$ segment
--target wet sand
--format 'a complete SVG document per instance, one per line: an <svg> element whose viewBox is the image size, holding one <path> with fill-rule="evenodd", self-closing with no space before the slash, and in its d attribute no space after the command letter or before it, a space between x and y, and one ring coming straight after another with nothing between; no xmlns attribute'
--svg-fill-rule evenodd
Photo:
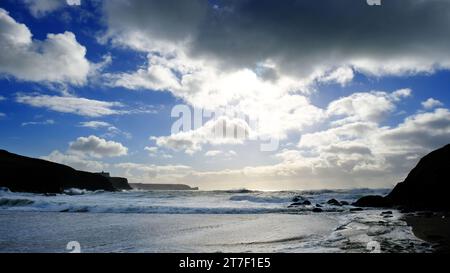
<svg viewBox="0 0 450 273"><path fill-rule="evenodd" d="M412 213L407 215L406 214L404 218L408 225L412 227L412 230L415 236L419 238L432 244L435 251L438 252L450 253L450 219L448 213L439 213L423 212L421 213Z"/></svg>
<svg viewBox="0 0 450 273"><path fill-rule="evenodd" d="M245 214L214 215L202 214L131 214L103 213L66 213L44 212L0 212L0 252L67 252L66 245L71 241L77 241L81 247L81 252L209 252L308 252L312 251L321 252L322 248L314 246L299 249L299 245L305 241L310 244L314 241L320 242L339 225L336 220L325 215Z"/></svg>

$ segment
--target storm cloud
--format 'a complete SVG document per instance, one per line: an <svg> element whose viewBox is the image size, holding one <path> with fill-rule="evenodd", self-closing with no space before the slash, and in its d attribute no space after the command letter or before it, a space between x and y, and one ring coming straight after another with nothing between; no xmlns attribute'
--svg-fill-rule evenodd
<svg viewBox="0 0 450 273"><path fill-rule="evenodd" d="M219 63L222 68L256 68L260 63L269 61L276 64L277 69L284 73L306 76L319 70L326 70L344 66L349 66L356 70L366 74L379 76L387 74L401 75L433 71L450 68L450 36L448 32L450 25L450 2L441 0L400 0L384 1L382 6L370 6L363 0L350 0L334 1L330 0L312 1L289 0L283 1L257 0L241 0L239 1L218 1L216 5L203 1L111 1L105 1L104 6L110 35L115 41L138 49L151 51L169 45L185 49L188 55L197 58L205 58Z"/></svg>

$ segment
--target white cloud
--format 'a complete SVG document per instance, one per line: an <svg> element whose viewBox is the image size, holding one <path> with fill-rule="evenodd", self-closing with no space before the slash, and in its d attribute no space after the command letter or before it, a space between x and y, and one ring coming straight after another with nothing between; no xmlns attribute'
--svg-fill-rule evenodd
<svg viewBox="0 0 450 273"><path fill-rule="evenodd" d="M150 139L155 141L157 146L162 147L166 147L178 151L182 150L189 154L193 154L201 150L203 144L217 145L228 144L241 144L247 139L251 133L251 130L246 121L239 119L234 119L223 116L216 119L213 119L207 122L201 127L195 130L183 131L168 136L154 137Z"/></svg>
<svg viewBox="0 0 450 273"><path fill-rule="evenodd" d="M450 113L448 109L439 108L431 112L421 113L407 117L404 122L400 124L395 128L383 130L380 136L380 141L389 147L396 150L407 151L428 151L435 149L448 143L450 138Z"/></svg>
<svg viewBox="0 0 450 273"><path fill-rule="evenodd" d="M51 119L46 119L48 120L40 121L36 121L24 122L21 124L22 126L35 125L51 125L55 123L55 121Z"/></svg>
<svg viewBox="0 0 450 273"><path fill-rule="evenodd" d="M81 4L81 0L22 0L27 6L28 9L33 16L37 18L40 18L64 7L68 5L69 6L80 6Z"/></svg>
<svg viewBox="0 0 450 273"><path fill-rule="evenodd" d="M425 101L424 101L421 103L424 108L426 109L430 109L438 107L443 106L443 103L438 100L437 100L433 98L429 98Z"/></svg>
<svg viewBox="0 0 450 273"><path fill-rule="evenodd" d="M330 103L327 109L327 113L331 116L342 116L346 118L340 119L339 122L347 122L364 121L379 122L386 118L388 114L392 113L396 109L395 102L399 101L402 98L410 96L411 90L409 89L401 89L389 94L389 93L378 91L355 93L349 96L338 99Z"/></svg>
<svg viewBox="0 0 450 273"><path fill-rule="evenodd" d="M58 96L42 95L38 94L28 95L22 93L18 93L16 99L17 102L40 108L45 108L56 112L69 113L89 117L98 117L110 115L114 115L126 113L125 111L117 109L124 106L118 102L109 102L69 96Z"/></svg>
<svg viewBox="0 0 450 273"><path fill-rule="evenodd" d="M71 6L80 6L81 4L81 0L66 0L66 3Z"/></svg>
<svg viewBox="0 0 450 273"><path fill-rule="evenodd" d="M143 149L148 152L150 156L156 156L156 154L158 151L158 147L152 146L153 147L148 147L148 146Z"/></svg>
<svg viewBox="0 0 450 273"><path fill-rule="evenodd" d="M0 95L0 101L3 101L7 99L5 97Z"/></svg>
<svg viewBox="0 0 450 273"><path fill-rule="evenodd" d="M127 155L128 149L119 142L109 141L106 140L93 135L86 137L79 137L74 141L69 143L69 152L82 154L98 158L107 157L111 157Z"/></svg>
<svg viewBox="0 0 450 273"><path fill-rule="evenodd" d="M110 123L101 121L88 121L86 122L80 122L80 125L81 127L85 127L95 129L107 127L111 127L112 125Z"/></svg>
<svg viewBox="0 0 450 273"><path fill-rule="evenodd" d="M149 153L147 154L151 157L156 157L168 159L172 158L174 157L170 154L166 152L159 149L158 147L154 146L147 146L143 149Z"/></svg>
<svg viewBox="0 0 450 273"><path fill-rule="evenodd" d="M395 101L399 101L404 98L410 97L412 93L412 90L408 88L403 88L405 89L401 89L397 90L390 94L390 98Z"/></svg>
<svg viewBox="0 0 450 273"><path fill-rule="evenodd" d="M339 68L335 70L330 73L323 76L319 78L319 81L326 82L334 82L338 83L343 86L352 81L354 77L354 73L352 68L348 67L339 67Z"/></svg>
<svg viewBox="0 0 450 273"><path fill-rule="evenodd" d="M379 126L375 123L357 122L302 135L298 149L286 149L279 152L276 156L281 162L275 164L246 167L231 170L207 171L194 171L174 177L174 181L193 181L202 188L226 188L242 186L252 188L252 185L259 188L274 189L297 188L307 189L361 187L391 187L397 182L402 180L420 158L432 150L447 144L450 137L450 112L446 109L438 109L433 112L421 113L406 118L404 122L392 128ZM209 181L215 181L212 186Z"/></svg>
<svg viewBox="0 0 450 273"><path fill-rule="evenodd" d="M46 15L47 14L52 12L63 7L65 0L22 0L27 6L30 12L33 16L38 18Z"/></svg>
<svg viewBox="0 0 450 273"><path fill-rule="evenodd" d="M213 157L218 155L223 154L223 151L219 150L211 150L206 152L205 151L205 156L209 157Z"/></svg>
<svg viewBox="0 0 450 273"><path fill-rule="evenodd" d="M106 129L106 133L101 136L104 137L114 137L120 135L121 135L129 139L132 137L130 133L126 132L123 131L111 124L107 122L101 121L89 121L85 122L80 122L79 126L96 130L99 129Z"/></svg>
<svg viewBox="0 0 450 273"><path fill-rule="evenodd" d="M207 157L219 157L225 158L229 159L227 158L233 157L237 155L235 151L231 150L227 151L219 150L210 150L204 153L206 154L203 154Z"/></svg>
<svg viewBox="0 0 450 273"><path fill-rule="evenodd" d="M69 147L66 152L62 152L55 150L48 155L40 157L43 159L67 165L79 170L97 172L105 170L109 168L109 164L98 160L99 158L120 156L127 155L128 149L118 142L110 141L92 135L88 137L79 137L74 141L69 143Z"/></svg>
<svg viewBox="0 0 450 273"><path fill-rule="evenodd" d="M90 62L85 58L86 52L86 48L78 43L74 34L68 31L58 34L47 34L46 39L41 41L32 39L32 35L26 25L16 22L9 14L6 10L0 8L0 74L6 75L10 75L20 80L40 82L45 82L68 83L80 85L85 83L90 69Z"/></svg>
<svg viewBox="0 0 450 273"><path fill-rule="evenodd" d="M448 109L437 109L431 112L421 112L405 118L403 122L395 126L389 127L370 120L371 116L366 120L351 122L338 123L333 126L302 135L297 147L283 150L274 155L278 162L273 164L210 171L206 170L196 170L186 166L178 168L173 166L161 166L129 163L119 166L135 181L147 181L150 176L153 183L192 183L205 189L231 188L238 187L276 189L299 188L306 189L360 187L390 187L403 178L424 154L447 143L450 138L450 113ZM223 149L212 149L205 152L205 156L223 156L227 151ZM148 152L159 150L157 147L149 147Z"/></svg>
<svg viewBox="0 0 450 273"><path fill-rule="evenodd" d="M167 62L161 64L161 58L149 56L149 61L150 65L145 69L139 69L135 72L131 73L109 74L106 75L109 79L111 81L111 85L116 86L121 86L130 89L146 89L162 91L167 90L173 90L178 89L181 87L178 79L172 70L170 70L174 67L170 67Z"/></svg>
<svg viewBox="0 0 450 273"><path fill-rule="evenodd" d="M6 117L6 114L5 114L1 112L0 113L0 118Z"/></svg>
<svg viewBox="0 0 450 273"><path fill-rule="evenodd" d="M55 150L46 156L42 156L41 159L47 160L58 163L62 164L67 165L75 169L80 170L94 172L99 172L108 169L109 164L94 160L90 160L79 154L63 153L57 150Z"/></svg>

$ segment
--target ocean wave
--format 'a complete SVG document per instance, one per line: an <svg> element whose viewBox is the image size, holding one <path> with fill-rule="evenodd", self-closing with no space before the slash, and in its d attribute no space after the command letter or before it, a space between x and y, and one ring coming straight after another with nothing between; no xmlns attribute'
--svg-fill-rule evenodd
<svg viewBox="0 0 450 273"><path fill-rule="evenodd" d="M21 206L25 206L33 204L34 202L33 200L25 199L16 199L4 198L0 198L0 206L3 207L10 207Z"/></svg>
<svg viewBox="0 0 450 273"><path fill-rule="evenodd" d="M229 193L249 193L256 192L258 191L251 190L244 188L240 189L238 189L226 190L222 192Z"/></svg>
<svg viewBox="0 0 450 273"><path fill-rule="evenodd" d="M0 205L4 208L8 207L12 210L17 211L29 211L52 212L77 213L131 213L154 214L252 214L275 213L282 213L290 211L284 208L244 208L222 207L209 208L203 207L185 207L163 206L118 206L114 207L110 206L92 205L81 205L35 202L28 200L8 200L0 199ZM20 209L16 207L21 205Z"/></svg>
<svg viewBox="0 0 450 273"><path fill-rule="evenodd" d="M5 187L0 187L0 192L10 192L9 188Z"/></svg>
<svg viewBox="0 0 450 273"><path fill-rule="evenodd" d="M90 190L75 188L68 188L63 191L64 194L69 195L81 195L90 194L94 194L107 193L103 190L89 191Z"/></svg>
<svg viewBox="0 0 450 273"><path fill-rule="evenodd" d="M234 195L229 198L229 200L234 201L246 201L260 203L287 203L291 201L292 197L282 197L270 195Z"/></svg>
<svg viewBox="0 0 450 273"><path fill-rule="evenodd" d="M354 201L353 196L363 190L343 192L327 192L320 195L305 195L300 191L291 191L269 192L255 191L244 193L235 193L229 193L222 191L199 191L165 192L137 191L115 192L91 191L76 189L68 189L62 194L49 195L0 191L0 201L1 210L26 211L67 212L108 213L150 213L173 214L246 214L269 213L307 213L313 209L315 204L321 204L321 209L325 212L333 212L349 208L331 206L326 204L328 199L335 198L342 200ZM287 207L294 201L293 197L301 197L311 201L312 206L299 206Z"/></svg>

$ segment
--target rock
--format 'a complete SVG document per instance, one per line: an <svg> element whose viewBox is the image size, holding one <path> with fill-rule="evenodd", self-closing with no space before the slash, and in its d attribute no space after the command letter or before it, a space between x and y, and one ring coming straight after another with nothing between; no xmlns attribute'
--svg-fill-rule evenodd
<svg viewBox="0 0 450 273"><path fill-rule="evenodd" d="M289 205L288 208L296 206L298 206L311 205L311 202L308 200L304 200L306 201L295 202Z"/></svg>
<svg viewBox="0 0 450 273"><path fill-rule="evenodd" d="M50 193L62 193L64 189L73 188L83 189L92 191L99 190L114 191L116 190L108 179L94 173L79 171L67 166L40 159L31 158L11 153L4 150L0 150L0 187L5 187L14 192Z"/></svg>
<svg viewBox="0 0 450 273"><path fill-rule="evenodd" d="M344 206L349 205L349 202L345 201L342 201L340 202L342 206L343 205Z"/></svg>
<svg viewBox="0 0 450 273"><path fill-rule="evenodd" d="M342 206L340 202L335 199L331 199L327 201L327 204L337 206Z"/></svg>
<svg viewBox="0 0 450 273"><path fill-rule="evenodd" d="M292 200L292 202L299 202L304 199L300 196L295 196Z"/></svg>
<svg viewBox="0 0 450 273"><path fill-rule="evenodd" d="M361 208L352 208L348 211L352 212L359 211L363 211L363 209Z"/></svg>
<svg viewBox="0 0 450 273"><path fill-rule="evenodd" d="M384 211L380 214L383 215L391 215L394 213L391 211Z"/></svg>
<svg viewBox="0 0 450 273"><path fill-rule="evenodd" d="M315 207L317 208L313 208L312 212L317 213L323 212L323 210L319 208Z"/></svg>
<svg viewBox="0 0 450 273"><path fill-rule="evenodd" d="M371 196L365 196L361 198L351 205L358 207L391 207L392 205L385 197L381 196L369 195Z"/></svg>
<svg viewBox="0 0 450 273"><path fill-rule="evenodd" d="M319 208L323 207L322 206L321 204L316 204L315 206Z"/></svg>
<svg viewBox="0 0 450 273"><path fill-rule="evenodd" d="M448 194L450 190L450 144L441 148L430 153L422 158L413 170L409 173L404 182L398 183L386 198L390 200L394 205L417 210L437 210L450 211L450 202L448 202Z"/></svg>

